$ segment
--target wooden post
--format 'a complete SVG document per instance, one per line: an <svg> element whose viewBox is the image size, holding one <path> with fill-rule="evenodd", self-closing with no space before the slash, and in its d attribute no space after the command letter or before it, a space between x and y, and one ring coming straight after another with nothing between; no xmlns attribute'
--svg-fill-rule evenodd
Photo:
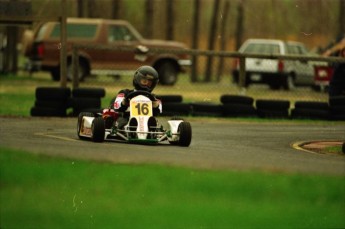
<svg viewBox="0 0 345 229"><path fill-rule="evenodd" d="M66 10L66 0L62 0L61 2L61 6L60 25L60 37L61 41L60 46L60 86L63 87L67 87L67 49L66 45L67 37L67 29Z"/></svg>
<svg viewBox="0 0 345 229"><path fill-rule="evenodd" d="M73 78L73 89L78 88L79 86L79 62L78 51L76 47L73 47L72 58L72 62Z"/></svg>
<svg viewBox="0 0 345 229"><path fill-rule="evenodd" d="M245 57L240 57L239 59L240 67L239 78L240 94L245 95L246 93L246 75L245 68L246 70L245 63Z"/></svg>

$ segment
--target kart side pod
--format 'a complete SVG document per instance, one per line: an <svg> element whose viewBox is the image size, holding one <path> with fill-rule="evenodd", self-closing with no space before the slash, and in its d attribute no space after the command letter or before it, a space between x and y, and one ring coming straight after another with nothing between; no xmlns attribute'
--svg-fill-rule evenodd
<svg viewBox="0 0 345 229"><path fill-rule="evenodd" d="M171 134L170 138L168 135L169 142L170 141L174 142L179 140L178 129L180 123L184 121L182 120L169 120L168 123L170 128Z"/></svg>

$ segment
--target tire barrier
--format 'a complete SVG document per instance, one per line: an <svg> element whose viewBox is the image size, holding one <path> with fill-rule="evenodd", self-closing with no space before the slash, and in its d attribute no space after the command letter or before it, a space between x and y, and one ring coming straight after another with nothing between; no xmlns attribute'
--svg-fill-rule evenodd
<svg viewBox="0 0 345 229"><path fill-rule="evenodd" d="M220 100L223 105L223 115L226 117L256 117L257 115L256 109L253 107L254 99L252 98L247 96L233 95L225 94L220 97Z"/></svg>
<svg viewBox="0 0 345 229"><path fill-rule="evenodd" d="M72 91L71 105L72 105L73 110L73 114L74 116L78 116L80 112L88 112L97 113L101 112L101 100L105 95L105 90L102 88L77 88Z"/></svg>
<svg viewBox="0 0 345 229"><path fill-rule="evenodd" d="M264 118L270 118L285 119L289 118L289 113L290 101L286 100L270 100L258 99L260 100L256 100L256 106L257 112L259 117Z"/></svg>
<svg viewBox="0 0 345 229"><path fill-rule="evenodd" d="M69 99L71 95L71 90L68 88L46 87L38 87L35 91L35 105L31 108L30 112L31 116L46 116L67 117L67 110L69 106Z"/></svg>
<svg viewBox="0 0 345 229"><path fill-rule="evenodd" d="M329 104L325 102L320 102L300 101L296 101L295 104L295 108L291 110L291 118L294 119L315 119L328 120L329 118Z"/></svg>
<svg viewBox="0 0 345 229"><path fill-rule="evenodd" d="M102 112L101 105L101 98L105 96L105 90L98 88L80 88L71 90L70 88L50 87L37 87L35 93L35 98L36 98L34 106L31 108L30 112L31 116L46 116L67 117L67 108L73 108L72 116L77 116L81 111L96 113Z"/></svg>
<svg viewBox="0 0 345 229"><path fill-rule="evenodd" d="M335 96L329 98L330 118L332 120L345 120L345 96Z"/></svg>
<svg viewBox="0 0 345 229"><path fill-rule="evenodd" d="M259 99L255 100L251 97L247 96L225 94L220 97L220 104L206 102L184 103L182 95L157 95L156 97L162 101L162 112L161 116L185 116L234 117L251 117L287 119L285 118L298 119L341 120L345 120L345 96L340 96L330 97L328 102L295 101L294 108L290 109L290 101L286 100L271 100ZM48 116L67 117L67 108L73 108L71 115L77 116L82 112L88 112L93 114L102 113L101 100L105 95L105 90L102 88L80 88L72 90L69 88L47 87L37 87L35 93L35 101L34 106L30 109L31 116Z"/></svg>
<svg viewBox="0 0 345 229"><path fill-rule="evenodd" d="M215 117L219 117L223 116L223 109L222 105L212 103L204 102L202 103L191 103L191 105L192 113L191 111L192 116L201 116L205 117L206 116Z"/></svg>

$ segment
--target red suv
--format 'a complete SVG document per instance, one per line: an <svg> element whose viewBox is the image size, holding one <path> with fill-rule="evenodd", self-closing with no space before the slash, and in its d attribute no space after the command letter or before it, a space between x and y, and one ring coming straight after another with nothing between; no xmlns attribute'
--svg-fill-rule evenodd
<svg viewBox="0 0 345 229"><path fill-rule="evenodd" d="M191 65L191 60L189 56L185 54L175 54L168 50L182 50L187 49L186 45L180 42L159 40L152 40L144 39L134 27L126 21L120 20L93 19L77 18L69 18L67 21L67 63L68 79L72 79L72 66L71 62L72 48L73 44L91 45L90 48L78 49L79 59L79 79L82 80L87 76L91 74L100 75L119 75L133 71L142 65L148 65L152 66L158 71L160 78L160 83L164 85L171 85L176 84L178 73L184 71L186 67ZM24 52L29 59L28 70L33 71L41 70L50 72L52 76L53 80L59 80L60 72L60 24L57 22L47 22L38 29L35 34L26 31L24 39L26 49ZM134 50L139 47L143 50L153 48L165 50L159 53L150 52L138 55ZM110 47L118 47L122 49L113 49ZM96 48L102 44L102 49ZM104 46L109 47L104 50Z"/></svg>

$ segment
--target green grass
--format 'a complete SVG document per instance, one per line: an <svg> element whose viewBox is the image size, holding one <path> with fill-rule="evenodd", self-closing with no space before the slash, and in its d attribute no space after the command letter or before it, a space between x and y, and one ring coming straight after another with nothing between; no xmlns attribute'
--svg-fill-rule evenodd
<svg viewBox="0 0 345 229"><path fill-rule="evenodd" d="M1 178L0 201L0 228L183 228L274 227L338 228L345 227L344 211L345 213L344 177L323 176L254 172L207 171L182 168L174 168L155 165L133 165L100 163L59 159L25 153L0 147Z"/></svg>

